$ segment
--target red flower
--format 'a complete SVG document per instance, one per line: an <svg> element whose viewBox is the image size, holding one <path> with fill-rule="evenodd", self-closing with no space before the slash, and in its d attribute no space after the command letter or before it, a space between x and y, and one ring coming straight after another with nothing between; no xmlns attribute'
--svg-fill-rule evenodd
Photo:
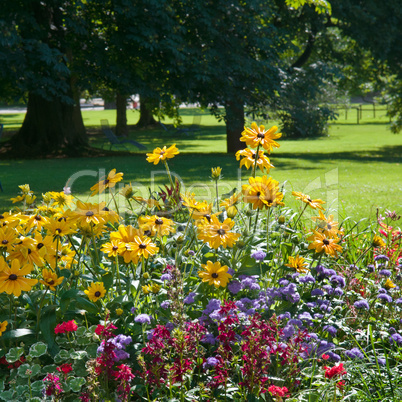
<svg viewBox="0 0 402 402"><path fill-rule="evenodd" d="M321 356L323 360L328 360L330 356L326 354L324 354Z"/></svg>
<svg viewBox="0 0 402 402"><path fill-rule="evenodd" d="M65 374L67 374L73 370L71 364L66 363L64 364L60 365L62 366L57 367L57 371L62 372Z"/></svg>
<svg viewBox="0 0 402 402"><path fill-rule="evenodd" d="M272 384L269 388L268 386L268 393L269 391L272 395L273 396L278 396L280 397L287 396L289 395L285 395L288 393L288 389L285 387L281 387L273 385Z"/></svg>
<svg viewBox="0 0 402 402"><path fill-rule="evenodd" d="M341 363L337 366L335 366L331 368L329 367L324 366L323 368L325 371L325 377L329 379L332 379L333 377L340 376L347 374L347 373L343 366L343 363Z"/></svg>
<svg viewBox="0 0 402 402"><path fill-rule="evenodd" d="M336 387L341 390L343 390L345 383L345 381L339 381L336 383Z"/></svg>
<svg viewBox="0 0 402 402"><path fill-rule="evenodd" d="M55 328L55 334L64 334L62 333L77 331L78 327L74 320L72 320L70 321L64 322L60 324L58 324Z"/></svg>

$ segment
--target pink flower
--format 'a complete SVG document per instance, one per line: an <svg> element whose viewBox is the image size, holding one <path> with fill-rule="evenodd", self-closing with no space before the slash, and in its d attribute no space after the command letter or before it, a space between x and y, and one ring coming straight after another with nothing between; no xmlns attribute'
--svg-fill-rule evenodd
<svg viewBox="0 0 402 402"><path fill-rule="evenodd" d="M57 367L57 371L62 372L66 375L67 374L73 370L72 367L72 365L67 363L62 364L61 366Z"/></svg>
<svg viewBox="0 0 402 402"><path fill-rule="evenodd" d="M323 368L325 371L325 377L329 379L332 379L333 377L340 376L347 374L347 373L343 366L343 363L341 363L337 366L331 367L332 368L324 366Z"/></svg>
<svg viewBox="0 0 402 402"><path fill-rule="evenodd" d="M60 378L57 376L51 373L49 373L43 380L44 384L45 382L45 388L46 386L45 392L47 396L58 395L64 391L61 387L60 382Z"/></svg>
<svg viewBox="0 0 402 402"><path fill-rule="evenodd" d="M272 384L269 388L268 386L268 392L270 392L272 396L276 396L280 397L287 396L288 390L286 387L281 387L273 385Z"/></svg>

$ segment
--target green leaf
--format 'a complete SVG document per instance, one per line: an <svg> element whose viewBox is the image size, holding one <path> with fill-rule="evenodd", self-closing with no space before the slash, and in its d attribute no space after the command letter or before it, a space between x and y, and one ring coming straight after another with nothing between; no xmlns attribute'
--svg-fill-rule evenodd
<svg viewBox="0 0 402 402"><path fill-rule="evenodd" d="M29 388L28 385L20 385L16 387L17 395L20 396L21 396L27 392L29 392Z"/></svg>
<svg viewBox="0 0 402 402"><path fill-rule="evenodd" d="M113 286L113 279L114 277L112 273L110 272L109 272L102 276L102 281L107 291L109 289Z"/></svg>
<svg viewBox="0 0 402 402"><path fill-rule="evenodd" d="M56 311L57 306L53 305L54 306L48 306L43 309L41 316L39 325L42 333L42 335L47 344L50 353L53 357L57 353L59 348L55 343L55 335L54 331L57 322Z"/></svg>
<svg viewBox="0 0 402 402"><path fill-rule="evenodd" d="M70 355L72 359L77 360L83 359L84 358L88 356L88 353L85 351L73 351Z"/></svg>
<svg viewBox="0 0 402 402"><path fill-rule="evenodd" d="M78 337L81 337L85 335L86 333L86 328L84 327L80 327L76 330L78 331L75 331L75 335Z"/></svg>
<svg viewBox="0 0 402 402"><path fill-rule="evenodd" d="M10 401L14 400L13 395L14 397L14 391L12 390L8 390L10 391L5 391L0 394L0 399L1 399L5 401Z"/></svg>
<svg viewBox="0 0 402 402"><path fill-rule="evenodd" d="M38 342L38 343L33 344L30 349L29 354L32 357L39 357L43 355L47 352L47 345L42 342Z"/></svg>
<svg viewBox="0 0 402 402"><path fill-rule="evenodd" d="M29 335L33 335L36 333L32 330L23 328L25 329L18 329L5 332L3 336L2 335L2 339L6 340L10 339L14 339Z"/></svg>
<svg viewBox="0 0 402 402"><path fill-rule="evenodd" d="M87 299L86 299L82 297L77 297L76 300L76 307L82 308L83 309L87 311L95 314L99 312L99 311L98 307Z"/></svg>
<svg viewBox="0 0 402 402"><path fill-rule="evenodd" d="M4 390L4 380L0 380L0 392Z"/></svg>
<svg viewBox="0 0 402 402"><path fill-rule="evenodd" d="M6 355L6 359L9 363L13 363L20 359L20 358L24 352L24 349L20 347L16 347L9 350L9 351Z"/></svg>
<svg viewBox="0 0 402 402"><path fill-rule="evenodd" d="M47 365L42 368L42 374L52 373L56 370L57 366L54 364L50 364L52 365Z"/></svg>
<svg viewBox="0 0 402 402"><path fill-rule="evenodd" d="M82 385L86 382L84 378L80 377L75 377L77 378L71 377L67 380L67 383L70 387L73 392L79 392L81 389Z"/></svg>
<svg viewBox="0 0 402 402"><path fill-rule="evenodd" d="M58 364L64 361L69 359L70 357L70 352L66 350L62 349L54 357L54 362Z"/></svg>

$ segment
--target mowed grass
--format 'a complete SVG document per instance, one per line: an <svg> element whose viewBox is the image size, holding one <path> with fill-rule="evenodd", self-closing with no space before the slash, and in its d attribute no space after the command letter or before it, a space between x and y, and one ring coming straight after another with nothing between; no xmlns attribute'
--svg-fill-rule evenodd
<svg viewBox="0 0 402 402"><path fill-rule="evenodd" d="M276 167L269 173L284 186L286 204L293 207L301 207L290 194L292 190L305 192L316 198L323 198L340 220L350 215L354 220L375 218L377 207L382 214L387 209L402 212L402 135L392 134L388 128L388 121L384 111L377 111L375 119L370 106L364 110L360 125L356 125L356 110L349 110L347 121L342 111L339 119L330 128L328 137L302 140L280 139L281 147L271 153L271 162ZM154 166L145 161L145 155L129 145L130 153L124 151L107 157L42 160L0 160L0 178L4 191L0 193L0 211L9 209L12 205L9 199L17 194L19 184L29 183L39 199L44 191L61 191L67 183L72 187L73 194L86 201L90 193L89 188L105 173L114 168L124 173L124 183L131 183L137 188L138 195L149 196L149 186L154 192L168 182L163 165ZM128 123L130 127L130 137L146 145L150 152L156 146L176 144L182 153L169 162L170 169L182 183L182 191L193 191L200 197L212 201L215 195L214 187L209 179L211 167L222 166L223 177L219 187L220 196L234 187L240 189L252 172L238 169L239 164L234 156L225 154L226 146L225 126L207 112L191 109L182 109L183 127L190 127L195 121L201 125L198 131L177 131L170 120L165 121L167 131L160 126L154 129L138 130L132 127L138 121L138 111L128 110ZM115 119L115 110L101 111L83 111L84 122L91 132L90 140L91 146L109 148L99 131L101 119L108 119L113 127ZM0 115L0 123L5 123L6 131L17 129L22 122L23 114ZM194 117L194 113L201 114L201 121ZM267 125L274 125L276 121L269 121ZM92 203L99 200L94 197Z"/></svg>

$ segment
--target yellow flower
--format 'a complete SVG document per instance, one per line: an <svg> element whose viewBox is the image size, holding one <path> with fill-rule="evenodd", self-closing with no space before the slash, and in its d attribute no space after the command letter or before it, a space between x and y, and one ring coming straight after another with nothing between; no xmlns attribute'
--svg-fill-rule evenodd
<svg viewBox="0 0 402 402"><path fill-rule="evenodd" d="M220 202L220 207L223 207L227 210L231 207L236 205L241 199L241 193L233 193L229 198L224 200Z"/></svg>
<svg viewBox="0 0 402 402"><path fill-rule="evenodd" d="M117 232L111 232L110 236L110 240L117 240L124 243L128 243L134 241L135 236L141 236L143 232L139 229L135 228L131 225L126 226L122 224L123 225L119 225L118 230Z"/></svg>
<svg viewBox="0 0 402 402"><path fill-rule="evenodd" d="M392 282L393 281L388 278L385 283L384 286L387 290L392 289L390 288L394 288L397 286Z"/></svg>
<svg viewBox="0 0 402 402"><path fill-rule="evenodd" d="M159 211L161 208L159 201L152 198L148 199L146 199L142 197L133 197L133 199L139 203L144 204L149 208L153 208L156 207Z"/></svg>
<svg viewBox="0 0 402 402"><path fill-rule="evenodd" d="M296 255L296 257L289 256L288 261L289 259L289 263L284 265L288 266L286 267L294 268L297 272L302 273L310 272L309 271L308 267L307 269L307 264L304 259L298 255Z"/></svg>
<svg viewBox="0 0 402 402"><path fill-rule="evenodd" d="M73 201L73 197L70 195L68 195L63 192L49 192L51 193L47 193L46 200L49 194L54 201L52 206L62 207L71 205Z"/></svg>
<svg viewBox="0 0 402 402"><path fill-rule="evenodd" d="M374 248L381 247L385 247L386 244L385 243L380 236L376 235L375 235L372 240L372 245Z"/></svg>
<svg viewBox="0 0 402 402"><path fill-rule="evenodd" d="M124 243L118 240L112 240L108 243L104 243L101 247L101 251L106 254L110 257L115 257L120 254L123 253L124 249Z"/></svg>
<svg viewBox="0 0 402 402"><path fill-rule="evenodd" d="M123 309L119 308L118 308L115 310L116 314L116 315L121 316L123 313L124 312Z"/></svg>
<svg viewBox="0 0 402 402"><path fill-rule="evenodd" d="M20 185L18 186L21 190L23 194L29 194L31 192L29 184L24 184L26 185Z"/></svg>
<svg viewBox="0 0 402 402"><path fill-rule="evenodd" d="M2 227L0 225L0 250L4 250L4 249L9 252L11 251L13 244L17 242L18 240L18 233L14 228L6 226Z"/></svg>
<svg viewBox="0 0 402 402"><path fill-rule="evenodd" d="M47 230L48 234L50 234L56 237L56 236L60 237L74 233L76 231L75 226L71 221L66 222L68 221L66 220L67 219L54 217L49 220L49 223L45 224L44 226Z"/></svg>
<svg viewBox="0 0 402 402"><path fill-rule="evenodd" d="M242 185L242 190L245 202L252 204L253 209L266 209L280 205L282 206L284 205L283 201L282 203L283 195L279 190L279 182L270 178L265 175L264 176L255 178L251 177L249 179L249 184Z"/></svg>
<svg viewBox="0 0 402 402"><path fill-rule="evenodd" d="M259 126L253 121L251 128L247 128L242 132L242 136L239 140L254 148L260 145L269 153L272 151L273 147L277 148L281 146L274 140L281 137L282 133L276 133L279 127L275 126L266 131L263 125Z"/></svg>
<svg viewBox="0 0 402 402"><path fill-rule="evenodd" d="M222 169L219 167L215 167L217 168L211 168L211 173L212 179L216 181L220 179Z"/></svg>
<svg viewBox="0 0 402 402"><path fill-rule="evenodd" d="M312 200L310 196L302 193L293 191L292 194L294 196L298 199L309 205L310 207L314 209L318 208L319 209L324 210L324 209L321 204L325 204L325 202L320 199Z"/></svg>
<svg viewBox="0 0 402 402"><path fill-rule="evenodd" d="M159 284L154 283L151 285L151 289L152 293L156 294L160 291L161 287Z"/></svg>
<svg viewBox="0 0 402 402"><path fill-rule="evenodd" d="M116 183L121 181L123 177L123 173L116 173L116 169L112 169L109 173L107 177L103 177L99 182L90 188L90 190L94 192L92 192L91 196L102 193L107 188L113 188L116 184Z"/></svg>
<svg viewBox="0 0 402 402"><path fill-rule="evenodd" d="M142 257L147 258L157 253L159 249L149 238L136 236L133 242L129 242L128 245L130 247L133 261L136 262ZM127 243L126 246L127 248Z"/></svg>
<svg viewBox="0 0 402 402"><path fill-rule="evenodd" d="M228 265L221 266L221 262L215 262L207 261L207 264L202 264L201 266L204 271L199 271L198 274L201 279L202 277L202 282L208 282L209 285L213 285L218 288L219 286L225 287L232 276L228 273Z"/></svg>
<svg viewBox="0 0 402 402"><path fill-rule="evenodd" d="M0 336L2 336L5 331L8 324L8 321L4 320L6 321L1 322L0 325Z"/></svg>
<svg viewBox="0 0 402 402"><path fill-rule="evenodd" d="M88 288L84 292L92 302L96 302L101 298L105 296L106 292L103 282L92 282Z"/></svg>
<svg viewBox="0 0 402 402"><path fill-rule="evenodd" d="M10 200L13 202L11 203L16 203L24 200L26 196L25 194L21 195L20 195L14 198L10 198Z"/></svg>
<svg viewBox="0 0 402 402"><path fill-rule="evenodd" d="M323 252L334 257L337 257L337 252L342 251L342 247L337 244L339 242L339 238L328 238L322 233L315 231L311 236L306 239L313 242L308 246L308 249L314 249L318 253Z"/></svg>
<svg viewBox="0 0 402 402"><path fill-rule="evenodd" d="M42 271L43 280L40 280L40 284L41 283L48 287L53 291L56 291L55 286L57 286L61 284L64 278L65 277L58 277L56 273L48 269L44 268Z"/></svg>
<svg viewBox="0 0 402 402"><path fill-rule="evenodd" d="M152 153L147 153L147 158L146 160L150 163L154 163L154 165L157 165L161 160L164 161L167 159L173 158L175 155L179 154L179 151L175 144L168 148L167 149L165 145L162 149L158 147L154 149Z"/></svg>
<svg viewBox="0 0 402 402"><path fill-rule="evenodd" d="M21 267L20 262L15 258L11 263L11 268L6 264L3 258L0 258L0 293L5 292L8 294L13 294L18 297L21 295L21 291L30 291L31 289L38 281L37 279L31 279L24 277L32 271L32 267L28 264Z"/></svg>
<svg viewBox="0 0 402 402"><path fill-rule="evenodd" d="M151 287L148 285L144 285L146 286L142 286L142 290L144 294L149 294L151 291Z"/></svg>
<svg viewBox="0 0 402 402"><path fill-rule="evenodd" d="M209 205L205 202L200 202L195 199L195 197L194 193L188 193L184 194L180 194L180 196L182 200L182 205L186 207L190 210L191 213L193 213L208 206Z"/></svg>
<svg viewBox="0 0 402 402"><path fill-rule="evenodd" d="M230 232L234 225L234 221L229 218L225 219L223 223L219 222L218 217L212 214L210 223L206 220L202 221L198 226L198 232L199 230L198 238L205 243L209 243L209 247L217 249L221 244L224 248L229 247L233 247L233 246L240 236L241 234Z"/></svg>
<svg viewBox="0 0 402 402"><path fill-rule="evenodd" d="M319 210L319 216L317 217L312 217L311 219L316 222L318 227L318 231L322 231L326 236L331 237L335 237L339 234L342 234L342 231L338 229L339 223L334 221L333 219L333 215L329 215L327 219L321 210Z"/></svg>
<svg viewBox="0 0 402 402"><path fill-rule="evenodd" d="M120 194L128 200L129 199L134 195L134 190L132 186L131 185L127 185L120 190Z"/></svg>
<svg viewBox="0 0 402 402"><path fill-rule="evenodd" d="M254 166L256 157L256 151L247 148L242 150L237 151L236 155L236 159L240 161L240 169L244 165L248 169ZM268 174L270 169L275 167L270 163L269 158L265 156L263 150L259 150L257 160L257 166L263 173L265 168Z"/></svg>
<svg viewBox="0 0 402 402"><path fill-rule="evenodd" d="M148 231L150 232L150 236L154 236L156 233L160 237L176 232L173 226L174 222L167 218L155 215L153 216L148 216L140 217L139 222L140 227L145 233Z"/></svg>
<svg viewBox="0 0 402 402"><path fill-rule="evenodd" d="M31 265L35 264L38 266L44 265L44 262L37 249L37 244L36 240L28 237L21 236L18 242L14 245L14 249L9 256L10 260L18 259L21 265L27 263Z"/></svg>
<svg viewBox="0 0 402 402"><path fill-rule="evenodd" d="M104 210L105 202L102 202L98 204L86 203L80 202L82 201L77 201L77 208L72 213L73 218L79 223L85 224L86 223L92 223L95 225L101 223L105 223L105 219L106 211Z"/></svg>

